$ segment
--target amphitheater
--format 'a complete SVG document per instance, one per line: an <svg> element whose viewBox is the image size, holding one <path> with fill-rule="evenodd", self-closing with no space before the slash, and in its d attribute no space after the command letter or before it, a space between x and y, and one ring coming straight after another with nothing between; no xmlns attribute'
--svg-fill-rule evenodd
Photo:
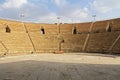
<svg viewBox="0 0 120 80"><path fill-rule="evenodd" d="M119 80L120 78L120 56L119 58L120 48L120 18L115 18L117 19L112 19L108 20L92 22L80 23L73 23L69 24L67 23L61 24L63 23L57 24L44 24L34 23L22 22L6 20L1 19L0 22L0 57L1 55L0 62L0 80L89 80Z"/></svg>

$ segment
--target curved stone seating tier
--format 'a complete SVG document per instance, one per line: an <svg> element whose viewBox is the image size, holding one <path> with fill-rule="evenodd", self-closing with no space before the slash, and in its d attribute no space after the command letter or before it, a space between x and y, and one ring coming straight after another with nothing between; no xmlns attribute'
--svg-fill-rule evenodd
<svg viewBox="0 0 120 80"><path fill-rule="evenodd" d="M88 33L91 25L93 23L90 22L88 23L81 23L77 24L79 23L69 24L62 24L58 27L60 27L60 33L63 34L72 34L72 32L75 26L77 30L78 35L80 33Z"/></svg>
<svg viewBox="0 0 120 80"><path fill-rule="evenodd" d="M93 27L91 31L92 32L97 32L95 33L101 32L105 32L107 27L109 23L109 21L98 21L99 22L95 22L93 25Z"/></svg>
<svg viewBox="0 0 120 80"><path fill-rule="evenodd" d="M120 31L120 19L119 18L117 19L113 19L111 23L111 27L113 31Z"/></svg>
<svg viewBox="0 0 120 80"><path fill-rule="evenodd" d="M65 34L67 35L62 35L64 40L64 41L61 45L62 50L66 52L78 52L82 51L82 48L84 44L85 40L87 36L87 34L74 34L76 35L69 34Z"/></svg>
<svg viewBox="0 0 120 80"><path fill-rule="evenodd" d="M36 52L55 52L57 49L57 42L58 44L57 39L57 35L51 35L47 34L43 35L39 33L30 33L31 38L33 42L35 49Z"/></svg>
<svg viewBox="0 0 120 80"><path fill-rule="evenodd" d="M2 20L4 21L0 20L0 25L1 23L4 27L5 28L7 25L9 27L12 33L16 32L14 33L21 32L25 32L25 30L24 26L22 22L13 21L9 21L5 20L7 21ZM4 31L5 31L6 30L4 30Z"/></svg>
<svg viewBox="0 0 120 80"><path fill-rule="evenodd" d="M40 24L30 23L24 23L26 27L29 32L39 32L40 30Z"/></svg>
<svg viewBox="0 0 120 80"><path fill-rule="evenodd" d="M2 55L6 52L8 52L6 50L0 40L0 55Z"/></svg>
<svg viewBox="0 0 120 80"><path fill-rule="evenodd" d="M105 32L103 33L98 33L90 34L90 37L88 41L86 51L89 52L108 52L109 48L111 47L113 43L120 34L120 32ZM118 45L120 45L119 43Z"/></svg>
<svg viewBox="0 0 120 80"><path fill-rule="evenodd" d="M57 34L57 25L55 24L36 24L24 23L26 27L29 32L40 32L40 31L42 27L45 31L45 34Z"/></svg>
<svg viewBox="0 0 120 80"><path fill-rule="evenodd" d="M25 33L0 33L0 41L2 41L2 42L7 49L8 51L8 53L13 52L19 52L22 51L20 52L24 51L27 52L25 51L31 52L29 51L33 51L33 48L27 34Z"/></svg>
<svg viewBox="0 0 120 80"><path fill-rule="evenodd" d="M116 44L112 50L112 52L116 53L120 53L120 38L119 40Z"/></svg>
<svg viewBox="0 0 120 80"><path fill-rule="evenodd" d="M0 24L0 33L3 32L7 31L5 30L5 26L2 24Z"/></svg>
<svg viewBox="0 0 120 80"><path fill-rule="evenodd" d="M58 26L60 29L60 34L72 34L72 31L75 26L71 24L61 24Z"/></svg>
<svg viewBox="0 0 120 80"><path fill-rule="evenodd" d="M85 33L89 32L90 27L92 23L90 22L86 23L83 23L75 24L73 25L78 27L77 28L78 33Z"/></svg>

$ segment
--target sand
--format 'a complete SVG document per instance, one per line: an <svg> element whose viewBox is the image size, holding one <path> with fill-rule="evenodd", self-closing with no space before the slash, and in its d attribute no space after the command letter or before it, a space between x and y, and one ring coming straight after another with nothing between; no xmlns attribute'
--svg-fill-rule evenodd
<svg viewBox="0 0 120 80"><path fill-rule="evenodd" d="M95 54L77 54L71 53L73 54L33 54L29 55L11 56L1 57L0 60L0 80L120 80L120 56L109 55L101 54L93 55Z"/></svg>

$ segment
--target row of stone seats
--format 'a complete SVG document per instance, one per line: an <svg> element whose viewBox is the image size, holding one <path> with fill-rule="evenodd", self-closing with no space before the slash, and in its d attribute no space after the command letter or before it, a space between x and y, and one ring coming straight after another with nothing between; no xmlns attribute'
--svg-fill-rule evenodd
<svg viewBox="0 0 120 80"><path fill-rule="evenodd" d="M108 52L109 50L109 49L117 38L119 36L120 32L106 32L102 33L98 33L90 34L90 37L86 46L87 47L86 50L88 52ZM119 48L119 53L120 51L120 46ZM120 45L119 43L118 45Z"/></svg>
<svg viewBox="0 0 120 80"><path fill-rule="evenodd" d="M111 23L111 27L113 31L120 31L120 19L119 18L117 19L113 19Z"/></svg>
<svg viewBox="0 0 120 80"><path fill-rule="evenodd" d="M39 33L30 33L30 35L34 45L36 51L41 51L41 52L45 51L52 52L50 51L55 52L58 48L58 42L59 44L58 36L56 35L46 35L48 34L43 35L39 35ZM66 52L70 52L72 50L73 51L77 51L75 52L80 51L82 50L82 48L83 44L84 46L84 42L86 38L87 34L79 34L75 35L69 34L63 34L65 35L61 35L64 40L62 44L61 42L61 46L62 50L64 50Z"/></svg>
<svg viewBox="0 0 120 80"><path fill-rule="evenodd" d="M78 52L82 51L82 48L84 44L85 40L87 36L87 34L78 34L74 35L68 34L64 34L66 35L62 35L64 40L64 43L61 44L61 47L63 51L68 52Z"/></svg>
<svg viewBox="0 0 120 80"><path fill-rule="evenodd" d="M5 48L4 47L3 43L0 41L0 55L2 55L6 52L7 52Z"/></svg>
<svg viewBox="0 0 120 80"><path fill-rule="evenodd" d="M100 32L106 32L107 30L106 29L109 24L109 22L107 21L98 21L100 22L95 22L93 25L91 32L99 33Z"/></svg>
<svg viewBox="0 0 120 80"><path fill-rule="evenodd" d="M25 30L24 25L20 22L14 21L4 20L0 20L0 32L5 32L6 31L5 28L8 27L10 28L8 29L10 29L12 33L25 32Z"/></svg>
<svg viewBox="0 0 120 80"><path fill-rule="evenodd" d="M42 27L45 31L45 34L57 34L57 25L55 24L36 24L24 23L29 33L30 32L40 32L40 31Z"/></svg>
<svg viewBox="0 0 120 80"><path fill-rule="evenodd" d="M90 22L88 23L80 23L66 24L60 24L59 26L60 30L60 34L73 34L73 31L75 27L78 35L80 33L85 33L89 32L89 29L92 23Z"/></svg>
<svg viewBox="0 0 120 80"><path fill-rule="evenodd" d="M120 53L120 38L118 41L111 51L114 53Z"/></svg>
<svg viewBox="0 0 120 80"><path fill-rule="evenodd" d="M29 39L27 34L25 33L8 33L10 34L6 33L0 33L0 41L2 41L2 45L3 43L6 48L8 53L13 52L27 51L33 51L33 48L31 43ZM0 51L2 51L1 49Z"/></svg>
<svg viewBox="0 0 120 80"><path fill-rule="evenodd" d="M85 33L89 32L89 30L92 24L92 22L87 22L89 23L81 23L75 24L73 25L78 27L77 28L78 33Z"/></svg>
<svg viewBox="0 0 120 80"><path fill-rule="evenodd" d="M34 45L35 51L39 52L37 51L46 52L44 51L49 52L55 52L55 49L57 49L57 43L58 45L57 40L57 35L48 35L50 34L41 35L38 33L29 33L31 37L32 41Z"/></svg>
<svg viewBox="0 0 120 80"><path fill-rule="evenodd" d="M74 26L71 24L61 24L58 26L60 30L60 34L72 34L72 30Z"/></svg>

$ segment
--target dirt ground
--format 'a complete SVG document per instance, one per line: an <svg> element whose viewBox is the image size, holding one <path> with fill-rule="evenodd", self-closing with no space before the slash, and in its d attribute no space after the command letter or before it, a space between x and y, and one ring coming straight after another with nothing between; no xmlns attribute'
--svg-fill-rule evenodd
<svg viewBox="0 0 120 80"><path fill-rule="evenodd" d="M11 56L1 57L0 60L0 80L120 80L120 56L107 55L101 54L102 55L96 54L98 55L90 54L81 54L77 53L79 54L35 54L27 55L15 56Z"/></svg>

